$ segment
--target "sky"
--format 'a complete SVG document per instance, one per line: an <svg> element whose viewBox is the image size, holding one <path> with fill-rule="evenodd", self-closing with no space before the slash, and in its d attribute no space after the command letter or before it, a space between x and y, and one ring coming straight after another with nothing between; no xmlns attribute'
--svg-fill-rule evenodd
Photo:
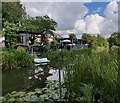
<svg viewBox="0 0 120 103"><path fill-rule="evenodd" d="M76 0L74 2L66 0L68 2L62 2L64 1L60 0L57 2L54 0L48 2L48 1L41 2L37 0L31 2L26 0L21 0L22 4L26 7L26 11L31 17L48 15L51 18L55 20L58 24L55 33L62 35L64 37L68 37L68 34L72 33L76 34L77 38L80 38L83 33L88 33L92 35L96 35L99 34L103 36L104 37L108 38L112 33L117 32L118 32L118 1L120 0L97 0L97 2L94 0L86 0L79 2ZM99 1L101 2L98 2Z"/></svg>

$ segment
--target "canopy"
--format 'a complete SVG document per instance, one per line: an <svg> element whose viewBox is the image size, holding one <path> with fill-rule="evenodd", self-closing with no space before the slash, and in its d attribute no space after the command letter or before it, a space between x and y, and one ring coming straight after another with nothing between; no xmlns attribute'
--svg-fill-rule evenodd
<svg viewBox="0 0 120 103"><path fill-rule="evenodd" d="M60 42L65 42L68 43L66 42L70 43L72 41L68 40L64 40Z"/></svg>
<svg viewBox="0 0 120 103"><path fill-rule="evenodd" d="M35 58L34 61L36 63L42 63L49 62L51 61L46 58L40 58L42 59L38 58Z"/></svg>
<svg viewBox="0 0 120 103"><path fill-rule="evenodd" d="M67 45L73 46L77 44L74 43L73 44L69 44Z"/></svg>

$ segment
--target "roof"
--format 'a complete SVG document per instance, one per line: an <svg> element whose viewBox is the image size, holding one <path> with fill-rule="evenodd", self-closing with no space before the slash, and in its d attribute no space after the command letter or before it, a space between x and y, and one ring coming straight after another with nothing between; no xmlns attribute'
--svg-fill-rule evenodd
<svg viewBox="0 0 120 103"><path fill-rule="evenodd" d="M18 33L23 33L34 34L38 34L36 35L43 34L39 32L35 32L23 31L18 31Z"/></svg>

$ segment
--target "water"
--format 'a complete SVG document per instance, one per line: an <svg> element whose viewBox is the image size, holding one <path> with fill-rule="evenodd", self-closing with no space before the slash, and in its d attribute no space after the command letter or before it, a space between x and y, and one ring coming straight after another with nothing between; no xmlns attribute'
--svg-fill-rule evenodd
<svg viewBox="0 0 120 103"><path fill-rule="evenodd" d="M6 71L2 73L2 95L4 95L13 91L27 91L34 90L36 88L42 88L46 85L46 81L51 80L59 80L59 70L55 70L52 66L51 68L50 66L45 64L45 65L36 66L36 68L34 69L22 69L16 70ZM63 72L61 69L61 81L63 81Z"/></svg>

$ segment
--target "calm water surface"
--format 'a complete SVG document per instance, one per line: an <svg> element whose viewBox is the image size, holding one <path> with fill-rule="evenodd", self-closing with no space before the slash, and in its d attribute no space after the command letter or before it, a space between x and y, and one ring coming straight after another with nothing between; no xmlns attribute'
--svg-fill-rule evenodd
<svg viewBox="0 0 120 103"><path fill-rule="evenodd" d="M55 68L48 66L50 65L41 65L43 66L38 66L34 69L26 69L14 70L2 72L2 95L4 95L10 92L15 91L25 90L27 91L37 88L42 88L46 85L46 81L51 80L59 80L59 70L53 69ZM61 77L63 77L62 74L63 71L61 71Z"/></svg>

